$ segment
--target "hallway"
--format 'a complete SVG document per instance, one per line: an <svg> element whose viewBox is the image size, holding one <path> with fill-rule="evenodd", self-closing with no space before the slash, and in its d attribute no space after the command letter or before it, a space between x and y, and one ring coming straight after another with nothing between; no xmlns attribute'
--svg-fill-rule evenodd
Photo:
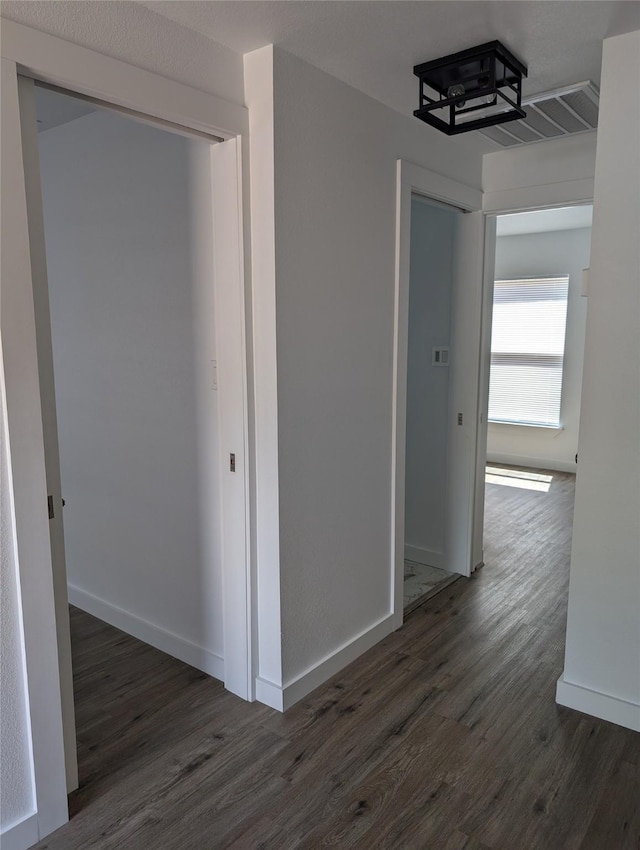
<svg viewBox="0 0 640 850"><path fill-rule="evenodd" d="M489 483L487 493L485 567L415 609L403 626L283 716L263 706L244 703L202 674L75 610L72 619L77 703L81 789L71 797L72 821L38 847L53 850L121 849L204 850L211 848L318 848L323 846L428 850L569 850L635 850L640 834L640 735L555 705L555 682L562 671L574 477L552 472L547 492Z"/></svg>

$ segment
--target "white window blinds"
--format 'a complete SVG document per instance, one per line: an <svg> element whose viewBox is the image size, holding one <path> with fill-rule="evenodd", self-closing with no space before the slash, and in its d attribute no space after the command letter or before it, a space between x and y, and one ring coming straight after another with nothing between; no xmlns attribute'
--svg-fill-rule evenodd
<svg viewBox="0 0 640 850"><path fill-rule="evenodd" d="M559 427L567 308L568 276L561 277L495 281L493 315L489 404L489 421L553 427Z"/></svg>

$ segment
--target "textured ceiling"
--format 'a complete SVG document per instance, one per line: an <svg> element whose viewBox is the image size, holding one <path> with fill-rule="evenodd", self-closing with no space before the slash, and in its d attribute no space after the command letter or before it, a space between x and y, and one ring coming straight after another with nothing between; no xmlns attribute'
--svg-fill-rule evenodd
<svg viewBox="0 0 640 850"><path fill-rule="evenodd" d="M409 115L417 105L417 82L412 73L412 65L498 38L529 66L529 77L523 88L526 95L589 79L599 83L602 40L608 36L640 28L640 3L632 0L622 2L513 0L458 2L357 1L353 2L318 2L311 0L205 2L201 0L138 0L148 8L243 54L272 42L399 111Z"/></svg>
<svg viewBox="0 0 640 850"><path fill-rule="evenodd" d="M601 2L597 0L522 0L426 2L343 0L247 0L227 2L180 0L118 0L83 2L63 0L1 0L1 15L237 102L242 102L242 54L272 42L408 116L417 105L417 82L412 73L412 65L498 37L530 67L524 89L526 95L589 79L599 83L602 38L640 28L640 2L636 0ZM474 145L484 151L497 149L495 144L477 133L472 133ZM211 39L225 46L211 50Z"/></svg>

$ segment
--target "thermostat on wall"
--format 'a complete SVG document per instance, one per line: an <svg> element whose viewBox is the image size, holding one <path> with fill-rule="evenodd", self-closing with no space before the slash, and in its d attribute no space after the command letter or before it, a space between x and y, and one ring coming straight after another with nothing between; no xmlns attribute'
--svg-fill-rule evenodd
<svg viewBox="0 0 640 850"><path fill-rule="evenodd" d="M449 366L449 347L433 347L432 350L432 366Z"/></svg>

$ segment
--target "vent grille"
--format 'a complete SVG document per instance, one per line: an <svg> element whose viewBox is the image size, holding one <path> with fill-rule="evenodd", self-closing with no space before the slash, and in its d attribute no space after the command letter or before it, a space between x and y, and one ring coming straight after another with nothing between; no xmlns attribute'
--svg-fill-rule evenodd
<svg viewBox="0 0 640 850"><path fill-rule="evenodd" d="M507 131L514 136L521 142L539 141L540 136L535 132L521 120L511 122L507 129Z"/></svg>
<svg viewBox="0 0 640 850"><path fill-rule="evenodd" d="M594 129L587 126L585 122L579 118L567 109L563 102L558 99L549 100L541 102L534 107L541 111L556 124L560 126L565 131L570 134L587 129Z"/></svg>
<svg viewBox="0 0 640 850"><path fill-rule="evenodd" d="M583 91L576 91L562 96L559 99L564 103L584 120L592 127L597 127L599 110L598 107L599 99L598 94L594 92L593 100Z"/></svg>
<svg viewBox="0 0 640 850"><path fill-rule="evenodd" d="M538 133L538 138L549 138L564 135L564 131L552 123L540 112L529 104L526 109L527 113L526 121L528 126Z"/></svg>
<svg viewBox="0 0 640 850"><path fill-rule="evenodd" d="M520 141L512 136L504 132L497 126L491 126L483 130L483 134L504 147L507 147L520 144Z"/></svg>
<svg viewBox="0 0 640 850"><path fill-rule="evenodd" d="M536 142L547 139L591 131L597 129L598 117L599 93L597 88L592 82L585 82L563 89L536 95L522 100L527 113L526 118L487 128L479 131L502 147L508 147Z"/></svg>

